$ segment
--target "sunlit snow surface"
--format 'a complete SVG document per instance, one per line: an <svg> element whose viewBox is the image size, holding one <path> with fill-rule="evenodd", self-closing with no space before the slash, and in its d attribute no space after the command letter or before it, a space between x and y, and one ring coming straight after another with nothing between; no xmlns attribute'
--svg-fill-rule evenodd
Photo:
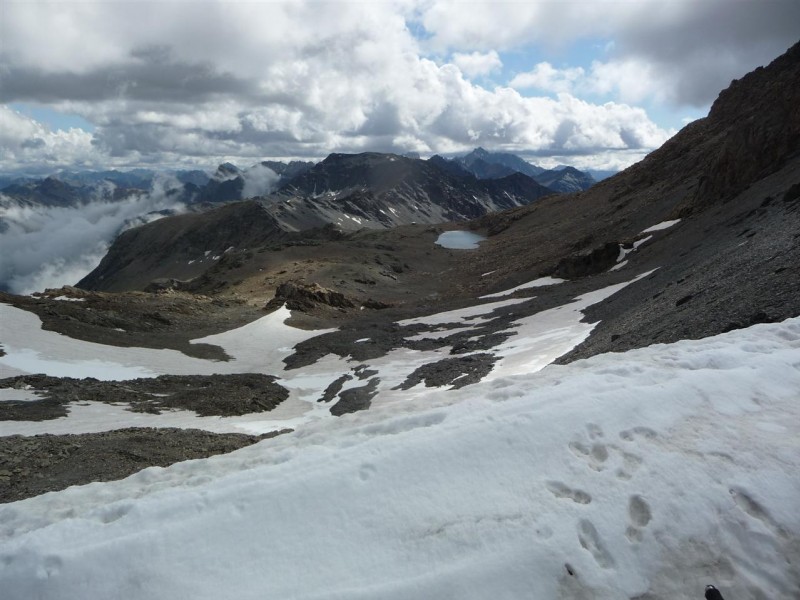
<svg viewBox="0 0 800 600"><path fill-rule="evenodd" d="M731 600L800 598L800 512L796 501L800 496L800 318L778 324L766 324L710 338L605 355L524 375L502 377L447 393L456 401L446 406L423 395L333 420L317 421L296 432L227 455L146 470L122 481L88 485L0 506L0 586L4 598L281 599L533 598L538 599L702 598L703 586L712 582Z"/></svg>
<svg viewBox="0 0 800 600"><path fill-rule="evenodd" d="M252 372L265 373L282 365L281 360L290 353L295 344L325 332L320 330L311 332L287 326L284 322L291 312L283 308L242 327L220 334L192 341L220 345L235 359L228 361L214 361L194 358L174 350L156 350L147 348L110 346L76 339L41 328L41 321L35 314L0 303L0 338L7 356L0 356L0 378L22 373L43 373L56 376L93 377L103 380L128 379L139 377L153 377L161 374L200 375Z"/></svg>
<svg viewBox="0 0 800 600"><path fill-rule="evenodd" d="M15 389L0 389L0 402L9 401L34 401L42 399L42 396L37 393L33 390L27 389Z"/></svg>
<svg viewBox="0 0 800 600"><path fill-rule="evenodd" d="M490 294L480 296L481 299L494 298L509 295L518 291L538 287L543 287L563 282L566 280L547 276L519 285L513 288Z"/></svg>
<svg viewBox="0 0 800 600"><path fill-rule="evenodd" d="M123 408L105 404L71 405L69 416L47 421L0 421L0 435L55 433L88 433L134 426L169 427L194 427L216 432L262 433L293 426L327 411L327 407L317 405L316 400L321 393L317 379L321 377L326 385L342 373L341 361L324 359L308 369L283 372L283 359L293 352L293 347L300 342L330 330L305 331L283 324L291 313L284 307L243 327L193 341L221 345L233 360L215 361L190 357L177 351L109 346L75 339L41 328L41 321L35 314L0 303L0 341L6 354L0 357L0 378L40 372L51 376L87 377L108 380L154 377L161 374L192 375L226 374L251 372L276 375L290 392L289 399L270 412L226 418L214 417L199 417L192 411L172 411L157 415L134 415Z"/></svg>
<svg viewBox="0 0 800 600"><path fill-rule="evenodd" d="M0 357L0 378L29 373L43 373L55 376L90 377L109 380L153 377L160 374L199 375L252 372L275 375L290 392L289 399L271 411L235 417L200 417L190 411L165 411L161 415L145 414L130 416L125 407L102 404L72 403L66 417L43 421L0 421L0 435L34 435L48 433L90 433L135 426L200 428L216 432L263 433L301 425L319 418L329 418L330 405L318 402L325 389L342 375L361 365L376 372L378 378L376 403L404 401L419 395L447 395L448 388L431 389L421 383L409 390L396 390L416 368L450 357L449 346L427 351L398 348L379 358L360 363L330 354L303 369L285 370L283 359L291 355L296 344L332 330L303 331L284 324L291 312L283 308L240 328L193 341L221 346L231 357L231 361L213 361L189 357L177 351L114 347L77 340L42 329L40 320L33 314L5 305L0 305L0 318L3 324L0 340L13 340L22 347L4 343L7 355ZM595 324L582 322L582 311L650 272L629 281L586 294L565 305L512 321L503 328L514 335L492 350L499 359L488 377L492 379L512 374L533 372L542 368L580 343L590 334ZM433 328L427 333L409 335L407 340L434 339L476 328L498 318L494 311L527 302L527 298L502 300L400 321L399 326L425 326ZM343 390L367 384L354 377L343 385ZM559 281L547 279L530 283L550 285ZM447 325L452 328L444 332L439 329Z"/></svg>
<svg viewBox="0 0 800 600"><path fill-rule="evenodd" d="M681 221L678 219L672 220L664 221L643 230L641 233L648 233L663 230L669 228Z"/></svg>

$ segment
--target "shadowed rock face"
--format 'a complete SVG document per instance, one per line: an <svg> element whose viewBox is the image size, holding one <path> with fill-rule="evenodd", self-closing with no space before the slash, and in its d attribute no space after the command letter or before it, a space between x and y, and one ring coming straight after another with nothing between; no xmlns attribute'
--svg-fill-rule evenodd
<svg viewBox="0 0 800 600"><path fill-rule="evenodd" d="M353 308L357 305L342 293L333 291L314 283L308 284L293 282L287 282L280 285L277 289L274 298L267 304L266 309L276 309L284 304L291 310L309 310L320 304L336 308Z"/></svg>
<svg viewBox="0 0 800 600"><path fill-rule="evenodd" d="M750 183L780 169L794 155L800 150L800 110L797 87L800 80L800 44L796 44L767 67L760 67L739 80L734 80L728 88L722 91L712 107L707 119L705 136L719 141L716 150L709 158L696 193L682 212L686 214L716 201L726 201L746 189Z"/></svg>
<svg viewBox="0 0 800 600"><path fill-rule="evenodd" d="M616 263L620 250L620 245L615 242L609 242L600 247L593 250L587 254L565 257L558 264L555 271L557 277L568 279L572 279L600 273L610 268Z"/></svg>

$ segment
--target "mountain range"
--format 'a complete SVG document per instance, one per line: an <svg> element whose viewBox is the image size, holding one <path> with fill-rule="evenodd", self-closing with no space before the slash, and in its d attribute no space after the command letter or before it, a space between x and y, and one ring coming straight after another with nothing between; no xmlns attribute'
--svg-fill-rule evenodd
<svg viewBox="0 0 800 600"><path fill-rule="evenodd" d="M193 279L215 264L205 257L221 256L232 249L274 246L291 240L316 239L322 230L326 237L363 228L379 229L414 223L435 224L469 220L497 211L526 205L553 192L523 174L516 172L498 179L478 179L470 174L456 176L442 170L433 162L387 154L366 153L355 155L333 154L321 162L291 178L270 195L201 214L186 214L174 219L157 221L147 226L129 230L120 235L99 266L78 284L91 289L126 290L140 288L157 278ZM233 184L241 180L236 176L223 182Z"/></svg>
<svg viewBox="0 0 800 600"><path fill-rule="evenodd" d="M516 172L527 175L542 185L560 193L568 193L586 190L596 183L594 177L588 172L579 171L573 167L566 166L548 170L530 163L513 154L497 152L490 152L480 147L461 157L455 157L449 160L438 155L430 158L442 168L455 173L470 173L480 179L495 179L507 176Z"/></svg>
<svg viewBox="0 0 800 600"><path fill-rule="evenodd" d="M87 202L94 198L116 200L136 192L150 192L158 179L173 178L182 189L176 193L186 204L207 208L211 205L265 195L288 186L291 181L313 168L316 163L307 161L289 161L264 160L244 170L231 163L221 163L211 175L201 170L187 170L166 172L147 169L92 171L61 171L43 178L16 176L0 176L0 196L3 206L22 205L68 206ZM589 188L595 181L590 174L571 167L561 167L549 171L531 164L513 154L488 152L482 148L477 148L465 156L446 159L434 154L429 161L454 175L465 177L472 175L479 179L500 179L516 173L522 173L555 192L569 192ZM402 159L420 159L406 155Z"/></svg>

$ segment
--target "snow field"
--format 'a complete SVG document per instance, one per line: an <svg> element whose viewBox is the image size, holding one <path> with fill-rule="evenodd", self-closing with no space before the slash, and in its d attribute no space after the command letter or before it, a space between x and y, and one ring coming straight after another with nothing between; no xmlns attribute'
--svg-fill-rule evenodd
<svg viewBox="0 0 800 600"><path fill-rule="evenodd" d="M479 299L486 299L506 296L521 290L552 285L564 282L564 279L545 276L534 280L503 291L485 295L479 297Z"/></svg>
<svg viewBox="0 0 800 600"><path fill-rule="evenodd" d="M283 358L291 354L295 345L305 340L332 330L304 331L283 324L291 313L284 307L258 320L233 330L193 341L219 345L233 358L229 361L216 361L194 358L173 350L110 346L74 339L42 328L37 315L0 303L0 340L7 355L0 357L0 378L33 373L43 373L54 376L89 377L106 380L152 377L163 374L202 375L250 372L283 375ZM149 427L195 427L215 432L262 433L295 426L326 411L316 405L320 385L324 388L341 370L340 360L323 360L303 371L287 371L280 383L290 390L290 398L272 411L228 418L200 417L190 411L165 411L160 415L134 414L120 406L96 403L73 404L67 417L42 422L0 421L0 435L56 433L88 433L134 426ZM0 400L21 399L21 392L5 391Z"/></svg>
<svg viewBox="0 0 800 600"><path fill-rule="evenodd" d="M289 309L282 308L240 328L193 341L221 345L234 360L228 361L212 361L190 357L176 350L110 346L76 339L42 328L41 321L35 314L0 303L0 340L7 355L0 357L0 378L29 373L44 373L56 376L91 377L104 380L128 379L169 374L180 375L253 372L266 373L265 368L283 364L282 359L291 353L293 345L327 331L321 330L311 332L289 327L283 323L290 315Z"/></svg>
<svg viewBox="0 0 800 600"><path fill-rule="evenodd" d="M291 354L297 343L334 330L303 331L284 324L290 313L285 307L243 327L193 341L221 346L231 357L231 361L211 361L189 357L177 351L114 347L76 340L43 329L36 315L0 304L0 316L9 318L1 339L24 340L27 348L6 347L8 354L0 358L0 376L42 372L50 375L110 379L125 379L169 373L185 375L198 374L255 372L280 376L279 382L290 390L290 398L272 411L236 417L200 417L190 411L163 411L161 415L141 414L133 415L122 406L94 403L73 404L67 417L41 422L9 421L0 422L0 435L34 435L46 433L90 433L133 426L176 427L196 427L219 433L228 432L263 433L300 425L329 415L330 404L317 402L328 385L342 375L363 366L378 372L378 395L372 403L404 401L421 394L430 397L438 394L421 383L409 390L396 390L416 368L449 357L447 346L430 352L399 348L365 364L329 354L303 369L284 370L283 359ZM539 370L580 343L591 333L595 325L581 322L585 308L608 297L649 272L629 281L586 294L565 305L516 320L508 326L516 334L492 350L500 358L487 378L493 378ZM402 321L398 325L425 325L437 329L428 333L409 336L410 340L441 337L491 321L493 310L526 302L524 298L501 300ZM343 385L342 391L366 385L366 381L354 377ZM556 280L535 280L538 285L549 285ZM437 331L444 324L456 326L445 332Z"/></svg>
<svg viewBox="0 0 800 600"><path fill-rule="evenodd" d="M417 598L633 598L698 598L709 581L737 600L798 597L800 463L800 404L800 318L709 338L596 357L526 375L503 377L447 393L458 401L450 406L430 408L424 396L331 420L310 423L301 430L224 456L147 470L121 481L76 487L0 507L0 586L8 598Z"/></svg>

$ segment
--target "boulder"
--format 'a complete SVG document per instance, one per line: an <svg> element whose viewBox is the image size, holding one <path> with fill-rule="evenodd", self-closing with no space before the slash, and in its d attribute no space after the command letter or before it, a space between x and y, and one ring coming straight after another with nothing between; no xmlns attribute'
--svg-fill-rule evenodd
<svg viewBox="0 0 800 600"><path fill-rule="evenodd" d="M273 299L268 302L265 308L271 310L279 307L284 304L291 310L307 311L321 305L336 308L356 308L356 303L345 295L314 283L308 284L294 281L281 283L278 287Z"/></svg>

